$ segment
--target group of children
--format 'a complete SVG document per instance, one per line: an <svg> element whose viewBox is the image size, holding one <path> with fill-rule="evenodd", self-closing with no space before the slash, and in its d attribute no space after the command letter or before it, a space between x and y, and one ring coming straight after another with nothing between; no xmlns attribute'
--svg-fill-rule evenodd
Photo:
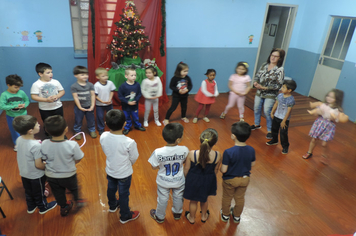
<svg viewBox="0 0 356 236"><path fill-rule="evenodd" d="M199 137L201 145L199 150L189 151L187 147L178 145L183 137L183 126L178 123L169 123L169 118L180 102L181 106L182 121L189 123L186 115L188 95L193 83L188 75L189 66L182 62L177 65L176 72L169 85L172 90L172 103L166 114L162 135L167 145L154 151L148 160L153 169L158 169L157 180L157 208L150 211L150 216L159 223L164 223L170 191L172 189L173 203L172 211L174 219L179 220L183 212L183 198L190 200L189 211L185 211L185 217L191 224L195 223L198 201L201 208L201 222L205 223L209 217L207 197L216 195L217 185L216 175L219 169L223 174L223 190L221 220L227 222L231 215L234 222L238 224L243 209L245 192L248 185L251 168L255 161L255 150L245 143L251 133L251 128L244 120L244 99L250 88L251 79L247 74L249 65L245 62L239 62L229 80L230 95L228 104L220 116L223 120L229 110L237 102L241 120L231 126L231 137L235 144L232 148L225 150L222 156L219 152L212 150L218 139L218 132L213 129L207 129ZM35 117L27 115L26 108L29 104L29 99L23 91L19 90L23 83L19 76L11 75L6 78L7 91L3 92L0 99L0 109L5 110L8 124L15 146L20 173L25 190L28 213L32 213L38 208L41 215L54 208L57 204L61 207L60 214L65 217L73 207L73 201L67 201L65 193L66 188L72 193L77 211L86 203L79 195L75 165L85 156L76 142L65 139L68 128L63 116L63 109L60 99L64 94L64 90L59 81L53 79L52 69L48 64L38 63L36 70L40 77L31 87L31 98L39 103L39 108L46 134L52 139L40 142L33 137L41 129ZM74 111L75 117L74 132L81 133L82 119L86 117L91 137L96 138L94 111L95 105L101 147L106 156L106 170L108 182L107 195L109 206L109 212L116 212L120 207L120 222L124 224L139 217L139 211L130 211L129 204L130 187L133 171L132 166L138 158L137 143L126 135L133 126L143 132L148 125L148 118L152 105L154 112L154 121L157 126L161 126L158 115L158 100L162 93L162 84L154 67L146 68L146 78L140 86L136 79L135 69L125 69L126 82L120 86L118 92L123 111L112 109L112 99L116 87L108 78L107 71L101 67L96 70L96 76L99 81L94 85L88 82L88 70L84 67L78 66L72 71L77 80L71 87L75 105ZM335 122L345 122L349 119L342 111L343 92L335 89L327 94L325 103L310 103L313 110L308 113L318 116L309 134L312 138L308 152L302 158L307 159L311 157L317 139L323 140L323 146L334 137ZM283 154L289 153L288 130L291 110L295 103L292 93L296 87L294 80L285 80L271 112L272 122L272 139L266 145L277 145L279 130ZM207 116L211 105L219 94L215 80L216 72L213 68L206 72L207 79L203 81L195 99L199 105L192 123L197 123L199 114L205 104L204 121L210 122ZM142 94L146 99L143 127L138 118L138 102ZM44 191L47 179L56 201L48 203ZM235 206L230 209L232 197L235 201ZM105 122L110 131L104 132ZM119 190L119 200L115 195ZM82 139L77 134L76 139Z"/></svg>

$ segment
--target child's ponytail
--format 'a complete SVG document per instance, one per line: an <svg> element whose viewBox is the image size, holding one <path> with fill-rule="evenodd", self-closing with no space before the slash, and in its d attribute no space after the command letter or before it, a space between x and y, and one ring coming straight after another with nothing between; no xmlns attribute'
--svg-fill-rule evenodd
<svg viewBox="0 0 356 236"><path fill-rule="evenodd" d="M204 169L206 166L207 162L209 162L209 154L211 149L216 143L218 139L218 134L216 130L211 128L209 128L202 132L202 133L200 136L200 140L201 144L200 147L200 151L198 161L198 162Z"/></svg>

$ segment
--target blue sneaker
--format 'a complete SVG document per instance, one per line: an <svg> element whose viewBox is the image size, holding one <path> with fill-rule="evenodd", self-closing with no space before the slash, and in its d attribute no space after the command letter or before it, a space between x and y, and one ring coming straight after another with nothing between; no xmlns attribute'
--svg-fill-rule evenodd
<svg viewBox="0 0 356 236"><path fill-rule="evenodd" d="M57 202L55 201L51 201L53 202L47 203L47 206L39 211L40 214L44 214L53 209L57 206Z"/></svg>

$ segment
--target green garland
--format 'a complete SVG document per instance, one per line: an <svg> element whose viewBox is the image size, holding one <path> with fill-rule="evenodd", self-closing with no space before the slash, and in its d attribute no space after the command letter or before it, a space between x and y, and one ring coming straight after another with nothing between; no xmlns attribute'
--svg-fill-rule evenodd
<svg viewBox="0 0 356 236"><path fill-rule="evenodd" d="M161 8L162 18L162 26L161 31L160 44L161 42L160 48L160 52L161 56L165 56L164 46L165 32L166 24L166 20L165 3L166 3L165 0L162 0Z"/></svg>
<svg viewBox="0 0 356 236"><path fill-rule="evenodd" d="M93 52L93 56L95 59L95 13L94 0L90 0L90 6L91 16L91 20L92 36L92 44Z"/></svg>

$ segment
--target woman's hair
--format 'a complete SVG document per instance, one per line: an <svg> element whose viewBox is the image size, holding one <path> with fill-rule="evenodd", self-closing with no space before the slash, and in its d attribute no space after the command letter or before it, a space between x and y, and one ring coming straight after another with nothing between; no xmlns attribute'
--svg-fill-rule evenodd
<svg viewBox="0 0 356 236"><path fill-rule="evenodd" d="M218 134L216 130L211 128L207 128L209 129L204 130L200 136L200 140L201 144L200 147L200 151L198 161L198 162L204 169L209 159L209 154L211 149L216 143L218 139Z"/></svg>
<svg viewBox="0 0 356 236"><path fill-rule="evenodd" d="M235 74L236 72L236 71L239 66L243 66L246 70L246 72L242 75L246 75L248 72L248 68L249 66L247 62L242 62L244 61L240 62L239 62L236 67L235 70Z"/></svg>
<svg viewBox="0 0 356 236"><path fill-rule="evenodd" d="M181 77L181 71L187 68L189 68L189 66L185 63L182 62L178 63L178 64L174 73L175 76L177 77Z"/></svg>
<svg viewBox="0 0 356 236"><path fill-rule="evenodd" d="M156 68L151 65L145 68L147 69L144 70L151 70L154 76L157 76L157 72Z"/></svg>
<svg viewBox="0 0 356 236"><path fill-rule="evenodd" d="M344 92L341 90L337 89L333 89L327 93L325 97L325 102L326 100L326 98L330 92L333 92L335 97L335 102L336 103L332 104L334 109L335 108L338 108L341 112L342 110L342 105L344 96Z"/></svg>
<svg viewBox="0 0 356 236"><path fill-rule="evenodd" d="M213 72L213 73L217 74L216 73L215 69L208 69L206 73L203 75L207 75Z"/></svg>
<svg viewBox="0 0 356 236"><path fill-rule="evenodd" d="M270 58L273 52L278 52L279 54L279 59L277 63L277 66L280 67L284 64L283 63L285 55L285 51L283 49L279 48L276 48L272 49L272 50L267 60L268 65L270 62Z"/></svg>

